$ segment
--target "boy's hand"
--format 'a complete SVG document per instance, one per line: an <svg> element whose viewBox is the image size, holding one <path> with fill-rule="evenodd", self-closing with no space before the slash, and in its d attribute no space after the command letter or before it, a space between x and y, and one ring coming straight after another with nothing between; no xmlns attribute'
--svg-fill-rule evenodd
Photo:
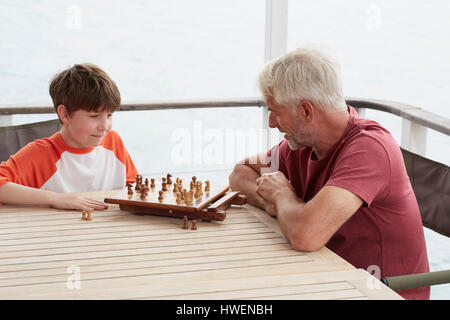
<svg viewBox="0 0 450 320"><path fill-rule="evenodd" d="M58 209L73 209L82 211L83 210L93 209L94 210L103 210L108 208L108 205L100 201L89 198L67 193L57 193L53 198L51 202L51 207Z"/></svg>
<svg viewBox="0 0 450 320"><path fill-rule="evenodd" d="M18 205L25 205L48 206L59 209L64 209L87 210L91 209L96 210L103 210L108 208L108 205L100 201L70 193L58 193L46 190L42 190L17 184L12 182L8 182L0 186L0 202L7 204Z"/></svg>

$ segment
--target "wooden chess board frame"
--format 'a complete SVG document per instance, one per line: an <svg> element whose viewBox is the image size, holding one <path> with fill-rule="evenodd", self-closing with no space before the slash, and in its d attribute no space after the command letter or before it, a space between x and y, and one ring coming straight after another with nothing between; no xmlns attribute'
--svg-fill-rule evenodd
<svg viewBox="0 0 450 320"><path fill-rule="evenodd" d="M104 199L104 203L119 204L120 210L128 211L140 214L145 214L165 216L182 218L186 216L190 219L197 219L207 221L215 220L222 221L226 218L226 209L233 204L245 204L247 199L237 191L226 193L230 190L230 186L219 186L211 184L209 193L203 192L202 197L195 201L190 205L184 203L180 204L176 204L176 197L173 192L173 185L167 185L167 191L164 192L164 199L161 203L158 199L161 183L161 179L157 179L156 185L156 189L150 189L147 199L141 201L140 192L135 190L135 186L133 184L133 194L128 196L128 189L124 188L116 195Z"/></svg>

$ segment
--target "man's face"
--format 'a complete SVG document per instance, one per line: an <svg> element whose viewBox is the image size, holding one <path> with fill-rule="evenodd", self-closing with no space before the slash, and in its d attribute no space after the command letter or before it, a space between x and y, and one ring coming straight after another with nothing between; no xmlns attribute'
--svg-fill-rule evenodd
<svg viewBox="0 0 450 320"><path fill-rule="evenodd" d="M94 147L99 145L106 133L112 129L112 113L107 111L97 112L88 112L84 110L78 110L68 117L67 123L64 124L67 133L65 137L66 142L70 147L81 148Z"/></svg>
<svg viewBox="0 0 450 320"><path fill-rule="evenodd" d="M294 150L304 147L312 146L312 135L311 128L301 118L297 110L284 105L278 104L274 102L272 97L266 98L266 104L269 110L269 127L274 128L278 128L279 132L285 133L284 137L287 141L291 149Z"/></svg>

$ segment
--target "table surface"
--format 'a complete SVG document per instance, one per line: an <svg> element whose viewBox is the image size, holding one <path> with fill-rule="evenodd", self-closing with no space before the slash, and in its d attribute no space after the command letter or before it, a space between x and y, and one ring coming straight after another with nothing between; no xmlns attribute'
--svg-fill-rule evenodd
<svg viewBox="0 0 450 320"><path fill-rule="evenodd" d="M274 299L402 299L399 295L382 284L364 270L356 268L326 248L310 253L294 251L280 231L277 221L259 209L249 205L229 208L225 221L197 222L198 230L182 229L183 219L147 215L141 216L119 210L118 205L110 205L108 210L93 212L93 221L81 221L81 212L48 208L0 205L0 299ZM93 198L102 199L118 191L83 193Z"/></svg>

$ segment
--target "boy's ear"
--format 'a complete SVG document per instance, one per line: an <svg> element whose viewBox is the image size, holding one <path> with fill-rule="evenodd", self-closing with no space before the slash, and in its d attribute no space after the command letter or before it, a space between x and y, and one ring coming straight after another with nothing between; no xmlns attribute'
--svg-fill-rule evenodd
<svg viewBox="0 0 450 320"><path fill-rule="evenodd" d="M65 105L61 104L57 106L57 113L62 123L62 124L66 124L69 122L70 118L70 116Z"/></svg>

